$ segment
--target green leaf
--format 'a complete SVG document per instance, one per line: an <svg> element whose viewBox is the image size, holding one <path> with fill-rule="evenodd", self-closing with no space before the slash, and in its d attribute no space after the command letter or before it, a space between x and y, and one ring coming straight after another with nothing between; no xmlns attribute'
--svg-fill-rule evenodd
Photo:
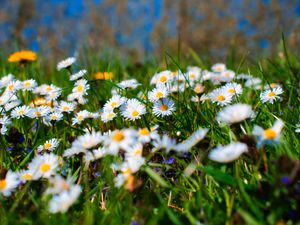
<svg viewBox="0 0 300 225"><path fill-rule="evenodd" d="M144 169L146 173L160 185L163 187L169 187L168 183L159 175L149 167L147 167Z"/></svg>
<svg viewBox="0 0 300 225"><path fill-rule="evenodd" d="M216 181L232 186L236 186L237 183L235 178L234 177L219 170L212 168L214 167L209 166L205 167L202 167L198 169L204 172L213 177Z"/></svg>

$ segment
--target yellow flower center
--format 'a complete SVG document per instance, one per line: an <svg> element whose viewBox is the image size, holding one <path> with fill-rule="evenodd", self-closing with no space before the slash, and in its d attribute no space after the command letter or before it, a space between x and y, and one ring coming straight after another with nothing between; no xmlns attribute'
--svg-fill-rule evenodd
<svg viewBox="0 0 300 225"><path fill-rule="evenodd" d="M274 88L278 85L276 83L272 83L269 85L273 88Z"/></svg>
<svg viewBox="0 0 300 225"><path fill-rule="evenodd" d="M146 136L150 134L149 130L147 128L143 128L139 131L140 135Z"/></svg>
<svg viewBox="0 0 300 225"><path fill-rule="evenodd" d="M156 95L157 98L159 98L163 97L163 93L161 92L157 92Z"/></svg>
<svg viewBox="0 0 300 225"><path fill-rule="evenodd" d="M50 86L49 85L46 89L46 91L52 91L54 89Z"/></svg>
<svg viewBox="0 0 300 225"><path fill-rule="evenodd" d="M161 105L160 108L163 112L164 111L168 110L168 106L166 105Z"/></svg>
<svg viewBox="0 0 300 225"><path fill-rule="evenodd" d="M124 132L119 131L121 132L117 132L117 133L112 136L114 137L112 137L114 141L118 142L122 141L125 137L123 133Z"/></svg>
<svg viewBox="0 0 300 225"><path fill-rule="evenodd" d="M84 88L83 85L79 85L77 88L77 90L79 93L83 92Z"/></svg>
<svg viewBox="0 0 300 225"><path fill-rule="evenodd" d="M63 111L68 111L70 108L68 106L64 106L63 109Z"/></svg>
<svg viewBox="0 0 300 225"><path fill-rule="evenodd" d="M10 84L8 87L8 88L11 92L14 88L14 84Z"/></svg>
<svg viewBox="0 0 300 225"><path fill-rule="evenodd" d="M58 119L59 118L55 115L51 115L51 119L54 120Z"/></svg>
<svg viewBox="0 0 300 225"><path fill-rule="evenodd" d="M160 78L160 82L162 82L163 83L167 81L167 77L165 76L161 76Z"/></svg>
<svg viewBox="0 0 300 225"><path fill-rule="evenodd" d="M137 117L139 114L139 112L135 110L131 113L133 117Z"/></svg>
<svg viewBox="0 0 300 225"><path fill-rule="evenodd" d="M113 118L114 114L115 113L109 113L108 116L108 118Z"/></svg>
<svg viewBox="0 0 300 225"><path fill-rule="evenodd" d="M42 114L38 111L34 112L34 114L38 117L42 116L40 115Z"/></svg>
<svg viewBox="0 0 300 225"><path fill-rule="evenodd" d="M220 95L215 98L219 101L224 101L225 100L225 96L224 95Z"/></svg>
<svg viewBox="0 0 300 225"><path fill-rule="evenodd" d="M124 170L123 173L123 174L127 175L130 175L131 174L131 170L128 168Z"/></svg>
<svg viewBox="0 0 300 225"><path fill-rule="evenodd" d="M29 81L25 81L27 82L24 82L24 86L27 88L31 86L31 83Z"/></svg>
<svg viewBox="0 0 300 225"><path fill-rule="evenodd" d="M20 115L24 115L25 111L26 110L22 109L17 113Z"/></svg>
<svg viewBox="0 0 300 225"><path fill-rule="evenodd" d="M77 121L81 121L85 118L81 115L79 115L77 119L79 120Z"/></svg>
<svg viewBox="0 0 300 225"><path fill-rule="evenodd" d="M200 94L203 90L203 88L199 85L197 85L194 89L194 91L198 94Z"/></svg>
<svg viewBox="0 0 300 225"><path fill-rule="evenodd" d="M111 105L112 108L115 108L117 106L117 102L112 102Z"/></svg>
<svg viewBox="0 0 300 225"><path fill-rule="evenodd" d="M194 79L196 77L195 74L191 74L189 75L190 79Z"/></svg>
<svg viewBox="0 0 300 225"><path fill-rule="evenodd" d="M51 168L50 164L46 163L44 163L40 166L40 170L43 174L44 173L48 172Z"/></svg>
<svg viewBox="0 0 300 225"><path fill-rule="evenodd" d="M44 149L48 150L49 149L53 146L52 145L51 143L45 143L44 145Z"/></svg>
<svg viewBox="0 0 300 225"><path fill-rule="evenodd" d="M32 175L28 173L24 173L22 176L22 179L29 180L33 179L32 178Z"/></svg>
<svg viewBox="0 0 300 225"><path fill-rule="evenodd" d="M0 180L0 190L4 190L6 188L7 184L6 180L4 179L5 180Z"/></svg>
<svg viewBox="0 0 300 225"><path fill-rule="evenodd" d="M275 139L276 137L276 132L275 131L271 129L268 129L264 131L264 136L268 139Z"/></svg>
<svg viewBox="0 0 300 225"><path fill-rule="evenodd" d="M268 97L272 97L276 95L273 91L272 91L268 93Z"/></svg>
<svg viewBox="0 0 300 225"><path fill-rule="evenodd" d="M136 149L134 154L136 155L134 156L140 156L142 154L142 150L140 149Z"/></svg>
<svg viewBox="0 0 300 225"><path fill-rule="evenodd" d="M230 94L234 94L235 93L235 89L233 88L229 88L228 91Z"/></svg>

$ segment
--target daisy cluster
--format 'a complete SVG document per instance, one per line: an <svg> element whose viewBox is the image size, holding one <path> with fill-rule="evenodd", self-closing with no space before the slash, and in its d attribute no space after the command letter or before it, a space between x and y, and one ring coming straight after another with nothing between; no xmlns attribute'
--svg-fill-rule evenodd
<svg viewBox="0 0 300 225"><path fill-rule="evenodd" d="M76 176L69 173L62 173L74 158L82 162L86 168L105 157L114 158L111 168L115 176L114 181L116 187L124 187L129 190L133 189L136 182L137 173L151 161L151 157L155 154L167 154L171 152L180 155L188 152L209 134L209 129L199 127L185 138L176 139L167 131L160 128L154 121L163 121L168 122L177 113L177 99L180 93L190 92L188 104L208 104L215 105L218 110L216 118L220 127L229 126L256 118L256 113L251 105L239 101L245 90L261 90L259 104L274 104L282 98L283 90L279 84L268 84L264 86L261 80L248 74L237 74L221 63L214 64L210 70L204 70L198 67L187 67L186 72L165 70L154 74L150 81L151 88L148 92L144 90L135 96L128 97L125 92L143 87L136 79L123 80L111 90L111 95L99 109L93 112L86 110L89 100L91 86L85 77L89 72L84 69L74 72L71 67L77 60L72 57L58 63L57 70L63 70L68 71L72 85L71 93L65 93L62 88L51 84L39 84L33 79L21 81L11 74L4 76L0 81L2 92L0 99L1 116L0 121L2 135L6 135L17 123L29 121L49 127L64 123L71 127L80 131L80 135L75 136L71 142L62 146L62 139L58 137L53 137L38 145L33 150L33 157L24 167L17 171L8 170L5 177L0 180L0 193L7 197L14 191L23 187L26 182L47 181L48 186L43 195L50 195L49 206L49 211L53 213L66 212L79 196L82 190L79 177L76 184ZM227 145L221 144L209 151L208 158L217 162L226 163L236 160L244 153L248 152L248 145L240 141L233 141ZM255 124L251 135L255 136L258 148L267 144L273 144L279 142L283 123L278 117L273 126L265 129ZM129 126L113 130L111 124L115 121L120 119ZM152 120L145 126L140 125L147 115ZM99 124L112 128L103 130L99 128ZM24 105L24 96L32 100ZM86 121L91 121L98 126L92 125Z"/></svg>

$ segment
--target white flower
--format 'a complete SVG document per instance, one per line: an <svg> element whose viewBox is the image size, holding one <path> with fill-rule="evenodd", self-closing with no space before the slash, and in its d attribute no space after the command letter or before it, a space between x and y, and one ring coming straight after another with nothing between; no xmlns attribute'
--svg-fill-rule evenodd
<svg viewBox="0 0 300 225"><path fill-rule="evenodd" d="M52 213L57 213L59 212L64 213L68 210L71 205L73 205L79 196L82 190L80 186L78 185L74 185L76 186L72 186L69 190L66 190L57 195L52 196L54 197L49 201L49 211Z"/></svg>
<svg viewBox="0 0 300 225"><path fill-rule="evenodd" d="M175 106L173 101L171 99L163 98L156 102L153 107L153 114L154 114L159 117L162 117L172 115L172 114L175 110Z"/></svg>
<svg viewBox="0 0 300 225"><path fill-rule="evenodd" d="M266 90L260 94L261 101L264 103L266 102L270 102L272 105L275 100L280 99L279 94L280 96L283 92L282 88L280 87L274 87L276 88L272 88L268 90Z"/></svg>
<svg viewBox="0 0 300 225"><path fill-rule="evenodd" d="M31 80L27 80L23 81L22 85L22 89L24 90L31 91L35 88L37 87L37 82L33 79L29 79Z"/></svg>
<svg viewBox="0 0 300 225"><path fill-rule="evenodd" d="M116 114L111 110L112 111L106 110L104 110L101 114L101 121L105 123L109 121L112 121L116 116Z"/></svg>
<svg viewBox="0 0 300 225"><path fill-rule="evenodd" d="M260 88L262 87L261 84L262 80L259 78L252 77L252 78L247 79L246 83L245 81L245 86L248 87L252 88L256 90L262 89Z"/></svg>
<svg viewBox="0 0 300 225"><path fill-rule="evenodd" d="M194 132L190 137L181 143L179 143L176 147L176 151L181 152L185 152L189 150L200 141L204 138L208 131L208 129L199 128L199 129Z"/></svg>
<svg viewBox="0 0 300 225"><path fill-rule="evenodd" d="M159 136L156 130L151 130L150 132L148 128L140 128L138 131L138 141L142 143L148 143L152 140L160 138L159 137Z"/></svg>
<svg viewBox="0 0 300 225"><path fill-rule="evenodd" d="M5 196L10 196L12 191L18 186L19 182L18 175L15 173L9 170L6 175L4 179L0 179L0 193L1 193Z"/></svg>
<svg viewBox="0 0 300 225"><path fill-rule="evenodd" d="M51 107L47 106L40 106L35 108L34 108L31 110L29 115L27 115L31 118L38 118L47 116L51 111Z"/></svg>
<svg viewBox="0 0 300 225"><path fill-rule="evenodd" d="M211 160L222 163L227 163L235 160L239 158L241 154L247 152L248 150L248 148L246 144L238 142L233 142L226 146L219 146L216 148L210 151L208 157Z"/></svg>
<svg viewBox="0 0 300 225"><path fill-rule="evenodd" d="M236 104L225 107L222 111L219 112L217 116L217 120L222 123L231 124L240 122L248 118L253 118L254 114L254 113L252 110L250 105L238 103Z"/></svg>
<svg viewBox="0 0 300 225"><path fill-rule="evenodd" d="M232 95L237 96L241 95L243 90L241 85L233 82L229 83L228 83L220 88L224 89L225 92L227 92Z"/></svg>
<svg viewBox="0 0 300 225"><path fill-rule="evenodd" d="M10 74L7 75L1 78L0 83L0 88L6 87L8 84L14 80L14 75Z"/></svg>
<svg viewBox="0 0 300 225"><path fill-rule="evenodd" d="M164 148L167 153L172 150L176 150L176 140L172 139L167 135L164 134L161 138L159 138L155 139L152 143L154 147L152 150L153 152L157 151Z"/></svg>
<svg viewBox="0 0 300 225"><path fill-rule="evenodd" d="M166 98L169 94L169 92L166 86L164 85L160 85L158 86L148 93L148 98L151 102L155 102L162 98Z"/></svg>
<svg viewBox="0 0 300 225"><path fill-rule="evenodd" d="M73 81L78 79L84 76L87 72L87 70L81 70L76 73L71 75L70 77L70 81Z"/></svg>
<svg viewBox="0 0 300 225"><path fill-rule="evenodd" d="M116 130L112 132L105 138L104 143L107 149L107 153L113 155L119 154L118 153L120 149L121 149L125 150L131 148L129 147L136 143L136 131L131 129L126 129L124 130Z"/></svg>
<svg viewBox="0 0 300 225"><path fill-rule="evenodd" d="M20 106L14 109L11 113L11 117L14 118L18 118L18 119L22 117L23 118L25 116L30 116L31 114L32 109L30 107L23 105L24 106Z"/></svg>
<svg viewBox="0 0 300 225"><path fill-rule="evenodd" d="M48 151L52 151L58 147L59 143L58 139L54 138L53 138L49 140L48 140L42 145L38 146L37 150L38 152L42 152L43 150Z"/></svg>
<svg viewBox="0 0 300 225"><path fill-rule="evenodd" d="M296 127L295 131L296 133L300 133L300 124L296 124L295 127Z"/></svg>
<svg viewBox="0 0 300 225"><path fill-rule="evenodd" d="M63 118L63 114L60 112L54 112L50 114L46 117L46 120L51 121L61 121Z"/></svg>
<svg viewBox="0 0 300 225"><path fill-rule="evenodd" d="M22 87L22 82L18 80L13 80L15 81L12 81L9 83L8 84L6 87L6 90L5 91L10 93L14 93L21 89Z"/></svg>
<svg viewBox="0 0 300 225"><path fill-rule="evenodd" d="M75 94L75 97L78 98L83 97L81 96L87 95L87 90L91 89L90 88L90 86L87 81L88 80L82 79L76 81L75 86L72 91L73 94Z"/></svg>
<svg viewBox="0 0 300 225"><path fill-rule="evenodd" d="M66 179L64 178L60 175L54 175L56 176L52 177L49 179L50 185L45 192L46 196L48 194L59 194L64 191L66 190L70 190L74 184L73 185L74 179L71 177L67 177Z"/></svg>
<svg viewBox="0 0 300 225"><path fill-rule="evenodd" d="M72 117L72 125L79 124L87 118L89 117L89 112L86 110L81 110L83 111L79 111L73 119Z"/></svg>
<svg viewBox="0 0 300 225"><path fill-rule="evenodd" d="M280 138L280 134L284 124L282 121L283 120L278 119L271 128L269 128L265 130L262 128L256 125L254 127L252 132L254 136L257 136L258 140L258 141L257 145L260 146L266 143L266 144L270 144L274 142L279 142Z"/></svg>
<svg viewBox="0 0 300 225"><path fill-rule="evenodd" d="M216 105L224 106L230 103L231 103L233 95L229 93L222 88L218 88L212 91L212 92L208 94L208 96L211 100L213 102L218 104Z"/></svg>
<svg viewBox="0 0 300 225"><path fill-rule="evenodd" d="M77 59L73 57L69 57L71 58L68 58L62 61L57 64L57 70L60 71L62 69L70 67L76 60Z"/></svg>
<svg viewBox="0 0 300 225"><path fill-rule="evenodd" d="M35 171L27 170L22 170L18 172L18 176L20 181L23 183L28 182L26 181L32 180L34 172Z"/></svg>
<svg viewBox="0 0 300 225"><path fill-rule="evenodd" d="M212 69L213 72L218 72L218 73L222 72L226 70L226 65L222 63L217 63L213 65L211 69Z"/></svg>
<svg viewBox="0 0 300 225"><path fill-rule="evenodd" d="M70 113L74 111L75 105L75 104L71 102L61 101L58 108L60 110L58 111Z"/></svg>
<svg viewBox="0 0 300 225"><path fill-rule="evenodd" d="M135 99L129 99L126 103L126 104L122 109L122 115L127 119L132 121L142 118L140 117L146 113L146 110L145 105L144 105L137 100Z"/></svg>
<svg viewBox="0 0 300 225"><path fill-rule="evenodd" d="M126 98L119 95L113 95L105 104L103 108L103 111L110 111L116 108L117 108L126 102L127 99Z"/></svg>
<svg viewBox="0 0 300 225"><path fill-rule="evenodd" d="M46 178L50 178L50 176L54 175L59 163L58 156L55 155L51 153L50 154L38 155L29 163L28 167L30 171L34 171L33 178L31 179L36 180L42 177Z"/></svg>
<svg viewBox="0 0 300 225"><path fill-rule="evenodd" d="M134 89L140 85L142 84L138 83L136 79L131 79L129 80L124 80L118 84L119 87L125 89Z"/></svg>
<svg viewBox="0 0 300 225"><path fill-rule="evenodd" d="M91 150L104 141L104 136L99 132L93 132L91 133L87 133L78 137L77 138L76 140L72 142L71 148L66 150L64 153L64 157L68 157L72 156L76 154L82 153L86 153L86 151L90 149Z"/></svg>
<svg viewBox="0 0 300 225"><path fill-rule="evenodd" d="M156 77L157 75L156 85L159 85L166 84L170 82L171 82L172 78L172 72L167 70L165 71L163 71L155 75Z"/></svg>
<svg viewBox="0 0 300 225"><path fill-rule="evenodd" d="M220 75L220 81L225 82L230 82L235 76L235 72L231 70L224 70L226 71L222 71Z"/></svg>
<svg viewBox="0 0 300 225"><path fill-rule="evenodd" d="M10 124L11 126L11 121L9 117L4 115L4 116L0 118L0 123L1 127L0 132L2 135L5 135L7 131L7 128Z"/></svg>

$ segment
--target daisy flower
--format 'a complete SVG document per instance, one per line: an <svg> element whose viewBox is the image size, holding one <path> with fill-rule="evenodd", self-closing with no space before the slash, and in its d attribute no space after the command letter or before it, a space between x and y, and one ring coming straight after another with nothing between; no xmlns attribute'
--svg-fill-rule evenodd
<svg viewBox="0 0 300 225"><path fill-rule="evenodd" d="M99 132L93 132L91 133L87 133L78 137L77 138L76 140L72 142L71 148L66 150L65 151L63 156L65 157L69 157L80 153L86 153L87 150L95 148L101 143L105 140L104 139L103 135Z"/></svg>
<svg viewBox="0 0 300 225"><path fill-rule="evenodd" d="M156 130L151 130L151 131L147 128L140 128L138 131L138 141L142 143L148 143L152 140L159 138L159 136Z"/></svg>
<svg viewBox="0 0 300 225"><path fill-rule="evenodd" d="M18 175L19 179L22 183L26 183L28 181L32 180L34 172L35 171L27 170L22 170L18 172Z"/></svg>
<svg viewBox="0 0 300 225"><path fill-rule="evenodd" d="M226 71L222 71L220 74L220 81L223 82L230 82L235 76L235 72L231 70L224 70Z"/></svg>
<svg viewBox="0 0 300 225"><path fill-rule="evenodd" d="M58 139L54 138L51 139L46 141L43 145L39 145L37 149L37 150L39 153L43 151L52 151L58 147L59 143Z"/></svg>
<svg viewBox="0 0 300 225"><path fill-rule="evenodd" d="M169 94L169 92L165 85L160 85L158 86L148 93L148 98L151 102L155 102L162 98L166 98Z"/></svg>
<svg viewBox="0 0 300 225"><path fill-rule="evenodd" d="M21 103L22 102L18 100L14 100L14 101L9 102L5 104L4 108L6 112L7 112L16 107L20 105Z"/></svg>
<svg viewBox="0 0 300 225"><path fill-rule="evenodd" d="M43 155L38 155L29 163L28 167L30 171L34 171L32 180L37 180L42 177L45 178L50 178L50 176L54 175L57 168L59 164L58 156L57 156L52 153L47 153Z"/></svg>
<svg viewBox="0 0 300 225"><path fill-rule="evenodd" d="M22 82L22 89L25 90L30 91L35 90L33 89L37 87L37 82L33 79L29 79L31 80L26 80Z"/></svg>
<svg viewBox="0 0 300 225"><path fill-rule="evenodd" d="M152 143L154 147L152 150L154 152L155 152L161 149L165 149L165 150L167 153L172 150L176 150L176 140L170 138L168 135L164 134L162 137L155 139Z"/></svg>
<svg viewBox="0 0 300 225"><path fill-rule="evenodd" d="M14 93L21 89L22 87L22 82L18 80L13 80L15 81L12 81L9 83L8 84L5 91L10 93Z"/></svg>
<svg viewBox="0 0 300 225"><path fill-rule="evenodd" d="M81 70L76 73L71 75L70 77L70 81L78 80L78 79L83 77L87 72L88 71L84 69L82 70Z"/></svg>
<svg viewBox="0 0 300 225"><path fill-rule="evenodd" d="M61 69L68 68L74 63L75 63L76 59L77 58L71 57L68 58L62 61L57 64L57 70L60 71Z"/></svg>
<svg viewBox="0 0 300 225"><path fill-rule="evenodd" d="M1 193L5 196L10 196L12 191L18 186L19 182L18 175L15 173L9 170L6 174L5 178L4 179L0 179L0 193Z"/></svg>
<svg viewBox="0 0 300 225"><path fill-rule="evenodd" d="M71 102L61 101L58 107L58 110L62 112L66 112L69 113L73 112L75 108L75 104Z"/></svg>
<svg viewBox="0 0 300 225"><path fill-rule="evenodd" d="M91 89L90 88L90 86L87 81L88 80L82 79L76 81L75 86L72 91L72 93L74 93L77 98L81 97L82 96L87 95L87 90Z"/></svg>
<svg viewBox="0 0 300 225"><path fill-rule="evenodd" d="M28 116L32 118L38 118L47 116L51 111L51 108L48 106L39 106L37 107L36 107L31 110L29 115Z"/></svg>
<svg viewBox="0 0 300 225"><path fill-rule="evenodd" d="M205 137L208 131L208 129L200 128L194 132L190 137L181 143L176 146L176 151L181 152L187 152L189 150L199 142Z"/></svg>
<svg viewBox="0 0 300 225"><path fill-rule="evenodd" d="M248 151L248 148L246 144L238 142L233 142L226 146L219 146L216 148L210 151L208 157L211 160L222 163L228 163L237 159L241 156L240 155Z"/></svg>
<svg viewBox="0 0 300 225"><path fill-rule="evenodd" d="M229 83L225 84L227 85L222 86L222 89L225 89L223 90L229 93L229 94L238 96L242 94L243 90L241 85L233 82Z"/></svg>
<svg viewBox="0 0 300 225"><path fill-rule="evenodd" d="M212 92L208 94L208 96L211 100L213 102L218 104L216 105L224 106L230 103L231 103L233 95L229 93L222 88L218 88L212 91Z"/></svg>
<svg viewBox="0 0 300 225"><path fill-rule="evenodd" d="M212 69L213 73L214 72L220 73L226 70L226 65L222 63L217 63L213 65L211 69Z"/></svg>
<svg viewBox="0 0 300 225"><path fill-rule="evenodd" d="M102 122L107 123L109 121L111 121L117 116L116 113L115 113L111 110L112 111L106 110L108 111L104 110L101 114L101 120Z"/></svg>
<svg viewBox="0 0 300 225"><path fill-rule="evenodd" d="M11 126L11 121L9 117L4 115L4 117L3 115L0 119L0 123L1 127L0 132L2 135L5 135L8 129L7 128L10 124Z"/></svg>
<svg viewBox="0 0 300 225"><path fill-rule="evenodd" d="M219 112L217 116L217 120L222 123L231 124L240 122L248 118L252 118L254 117L254 113L250 105L239 103L233 105L227 106L221 111Z"/></svg>
<svg viewBox="0 0 300 225"><path fill-rule="evenodd" d="M126 150L125 154L125 158L136 157L142 157L143 149L143 145L140 143L138 143L133 146L127 149Z"/></svg>
<svg viewBox="0 0 300 225"><path fill-rule="evenodd" d="M66 190L70 190L70 189L74 184L74 180L73 178L68 176L66 179L64 178L60 175L55 175L55 176L50 178L49 181L50 185L46 190L44 194L48 195L49 194L59 194L64 191Z"/></svg>
<svg viewBox="0 0 300 225"><path fill-rule="evenodd" d="M10 74L9 74L5 76L0 79L0 88L7 87L8 84L14 80L14 75Z"/></svg>
<svg viewBox="0 0 300 225"><path fill-rule="evenodd" d="M275 87L277 88L272 88L268 90L266 90L260 94L260 98L263 103L270 102L272 105L275 100L280 99L279 94L280 96L283 92L282 88L280 87Z"/></svg>
<svg viewBox="0 0 300 225"><path fill-rule="evenodd" d="M262 80L259 78L252 77L252 78L247 79L246 83L245 81L245 86L257 90L261 89L262 85L261 86Z"/></svg>
<svg viewBox="0 0 300 225"><path fill-rule="evenodd" d="M146 113L146 109L144 104L140 103L138 100L134 99L129 99L126 103L126 104L123 108L121 114L127 119L132 121L142 118L140 117Z"/></svg>
<svg viewBox="0 0 300 225"><path fill-rule="evenodd" d="M277 87L281 87L280 84L276 83L269 83L271 84L266 84L264 87L265 90L270 89L276 88Z"/></svg>
<svg viewBox="0 0 300 225"><path fill-rule="evenodd" d="M22 106L20 106L14 109L13 110L11 113L11 117L14 118L18 118L16 119L23 118L25 116L30 116L32 111L33 110L29 107L24 105Z"/></svg>
<svg viewBox="0 0 300 225"><path fill-rule="evenodd" d="M194 91L197 95L203 93L204 90L204 86L200 84L196 84L193 90L194 90Z"/></svg>
<svg viewBox="0 0 300 225"><path fill-rule="evenodd" d="M171 115L175 110L175 106L174 102L170 99L166 98L163 98L156 102L153 107L153 114L154 114L159 117L162 117Z"/></svg>
<svg viewBox="0 0 300 225"><path fill-rule="evenodd" d="M157 77L156 80L156 85L160 85L169 83L170 81L171 83L172 77L172 72L167 70L165 71L163 71L155 75Z"/></svg>
<svg viewBox="0 0 300 225"><path fill-rule="evenodd" d="M296 133L300 133L300 124L296 124L295 127L296 127L295 131Z"/></svg>
<svg viewBox="0 0 300 225"><path fill-rule="evenodd" d="M124 80L118 84L119 87L123 89L134 89L140 85L142 84L138 83L136 79L131 79L129 80Z"/></svg>
<svg viewBox="0 0 300 225"><path fill-rule="evenodd" d="M280 134L284 124L282 121L283 120L278 119L271 128L269 128L265 130L262 128L256 125L254 126L252 134L257 137L258 141L257 145L260 146L264 144L272 144L273 142L278 143L280 139Z"/></svg>
<svg viewBox="0 0 300 225"><path fill-rule="evenodd" d="M113 95L105 104L103 108L104 111L110 111L116 108L117 108L126 102L127 99L126 98L119 95Z"/></svg>
<svg viewBox="0 0 300 225"><path fill-rule="evenodd" d="M61 112L57 111L58 112L53 112L49 114L46 118L46 120L51 121L61 121L63 118L63 114Z"/></svg>
<svg viewBox="0 0 300 225"><path fill-rule="evenodd" d="M69 209L71 205L73 205L81 193L82 191L81 187L79 185L75 185L66 190L58 194L53 196L51 200L49 202L49 211L52 213L65 213Z"/></svg>
<svg viewBox="0 0 300 225"><path fill-rule="evenodd" d="M104 141L104 145L107 147L108 151L109 154L114 155L118 154L119 150L121 149L125 150L131 148L129 147L136 143L136 131L132 129L125 129L123 130L116 130L112 132L107 137Z"/></svg>
<svg viewBox="0 0 300 225"><path fill-rule="evenodd" d="M87 118L89 117L89 112L86 110L81 110L83 111L79 111L73 119L72 117L72 125L79 124Z"/></svg>

